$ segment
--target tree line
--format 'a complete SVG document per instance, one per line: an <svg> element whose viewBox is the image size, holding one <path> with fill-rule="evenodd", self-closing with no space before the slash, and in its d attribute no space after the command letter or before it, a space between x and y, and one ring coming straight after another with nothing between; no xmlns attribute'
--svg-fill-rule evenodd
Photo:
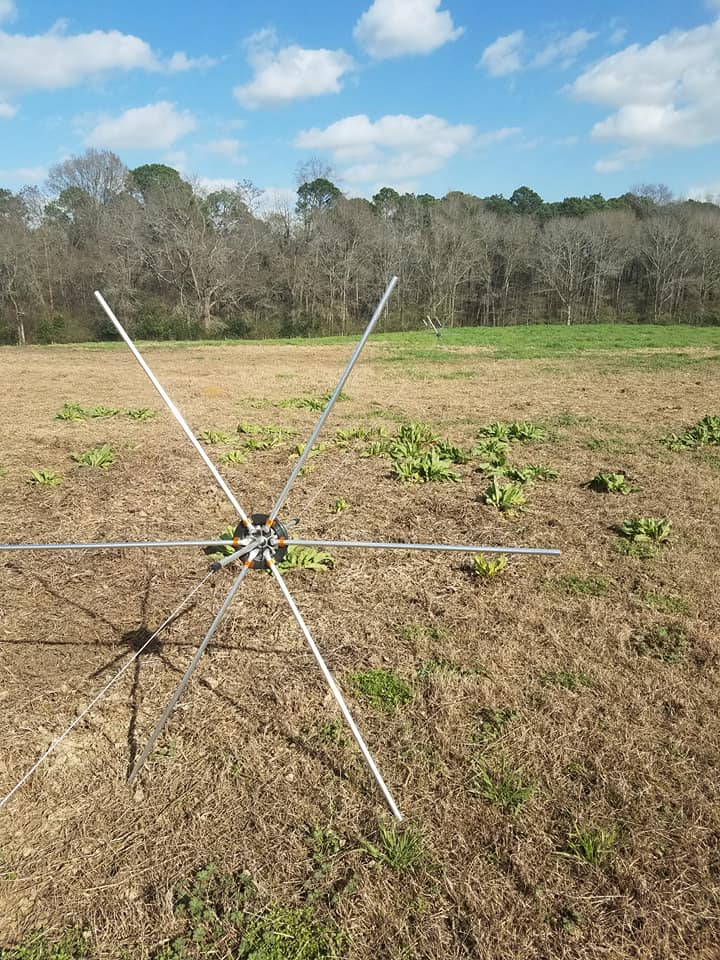
<svg viewBox="0 0 720 960"><path fill-rule="evenodd" d="M505 325L544 322L651 322L720 323L720 207L712 203L674 202L666 188L648 184L609 200L598 194L548 204L532 189L520 186L509 198L452 192L441 198L382 189L370 200L346 197L326 174L299 184L296 202L260 212L260 191L246 180L231 188L207 192L164 164L147 164L130 171L113 152L90 150L53 167L44 186L0 191L0 343L58 342L112 337L112 329L97 309L91 292L99 288L134 335L141 338L256 337L346 333L368 317L390 275L397 273L403 280L389 307L386 329L418 328L427 314L447 325Z"/></svg>

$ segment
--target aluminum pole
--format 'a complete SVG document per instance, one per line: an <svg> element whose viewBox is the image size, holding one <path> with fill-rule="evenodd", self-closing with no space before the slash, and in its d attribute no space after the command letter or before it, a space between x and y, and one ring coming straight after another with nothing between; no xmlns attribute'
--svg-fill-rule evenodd
<svg viewBox="0 0 720 960"><path fill-rule="evenodd" d="M119 334L125 342L172 414L214 477L218 485L243 521L249 525L249 518L242 508L227 484L199 442L183 417L149 367L99 291L95 291L94 295Z"/></svg>
<svg viewBox="0 0 720 960"><path fill-rule="evenodd" d="M162 715L158 721L140 756L137 760L127 781L132 783L152 751L156 742L165 726L171 713L178 701L197 666L210 640L220 624L243 580L250 568L244 565L239 574L233 583L225 599L181 680L175 690Z"/></svg>
<svg viewBox="0 0 720 960"><path fill-rule="evenodd" d="M186 541L110 542L57 543L5 544L0 544L0 551L41 551L103 549L148 548L167 547L215 547L238 546L239 541L231 540L184 540Z"/></svg>
<svg viewBox="0 0 720 960"><path fill-rule="evenodd" d="M359 541L313 539L288 539L283 541L283 545L292 546L321 546L336 547L389 549L404 550L422 550L456 552L517 554L526 555L560 555L561 550L550 548L537 548L505 547L461 544L460 545Z"/></svg>
<svg viewBox="0 0 720 960"><path fill-rule="evenodd" d="M336 387L320 417L317 424L298 459L286 484L271 511L268 522L274 521L287 497L294 482L308 457L315 442L330 412L341 392L364 346L383 310L398 281L398 277L393 275L379 303L349 361Z"/></svg>
<svg viewBox="0 0 720 960"><path fill-rule="evenodd" d="M287 602L301 629L342 713L393 815L399 823L403 817L396 804L393 797L383 779L357 727L341 692L322 656L303 619L301 614L288 590L284 580L273 561L269 561L269 567L280 587Z"/></svg>

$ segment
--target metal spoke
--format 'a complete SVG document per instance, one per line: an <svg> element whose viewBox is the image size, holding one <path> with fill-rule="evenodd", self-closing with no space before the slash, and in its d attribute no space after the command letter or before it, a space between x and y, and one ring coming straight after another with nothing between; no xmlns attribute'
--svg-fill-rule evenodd
<svg viewBox="0 0 720 960"><path fill-rule="evenodd" d="M0 544L0 551L37 551L110 549L176 547L215 547L238 546L239 540L199 540L110 542L62 543Z"/></svg>
<svg viewBox="0 0 720 960"><path fill-rule="evenodd" d="M185 420L147 364L99 291L94 292L95 297L119 334L125 342L159 394L162 399L214 477L218 485L243 521L249 524L249 518L242 508L227 484L197 439Z"/></svg>
<svg viewBox="0 0 720 960"><path fill-rule="evenodd" d="M317 424L296 463L286 484L273 507L269 517L269 523L275 520L305 462L310 454L312 448L331 410L339 396L364 346L383 310L398 280L397 276L393 276L390 281L374 313L370 320L337 385L319 419Z"/></svg>
<svg viewBox="0 0 720 960"><path fill-rule="evenodd" d="M545 548L501 547L497 546L475 545L424 544L418 543L388 542L356 541L316 539L285 539L282 545L313 546L389 549L404 550L421 550L474 553L492 553L540 555L560 555L560 549Z"/></svg>
<svg viewBox="0 0 720 960"><path fill-rule="evenodd" d="M210 640L220 624L244 578L249 570L250 566L244 566L233 583L224 601L188 667L155 727L140 756L135 763L127 782L132 783L152 751L172 712L197 666Z"/></svg>
<svg viewBox="0 0 720 960"><path fill-rule="evenodd" d="M400 822L403 818L369 751L356 725L339 688L323 658L304 621L301 614L289 592L283 578L274 563L270 560L269 565L272 573L279 585L288 604L300 627L342 713L394 817Z"/></svg>

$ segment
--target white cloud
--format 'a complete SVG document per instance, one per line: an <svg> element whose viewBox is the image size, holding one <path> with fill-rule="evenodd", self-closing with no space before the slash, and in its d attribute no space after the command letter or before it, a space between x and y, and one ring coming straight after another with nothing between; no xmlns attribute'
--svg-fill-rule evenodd
<svg viewBox="0 0 720 960"><path fill-rule="evenodd" d="M43 35L29 36L0 32L0 93L8 95L25 91L62 89L78 85L91 78L113 70L158 70L159 64L149 45L137 37L114 31L98 31L70 36L56 30Z"/></svg>
<svg viewBox="0 0 720 960"><path fill-rule="evenodd" d="M11 104L6 102L0 101L0 119L10 119L14 117L17 112L17 108Z"/></svg>
<svg viewBox="0 0 720 960"><path fill-rule="evenodd" d="M0 183L20 186L28 184L37 184L45 180L48 172L46 168L41 166L34 167L21 167L9 169L0 169Z"/></svg>
<svg viewBox="0 0 720 960"><path fill-rule="evenodd" d="M288 212L293 213L297 199L297 191L290 187L268 187L263 189L262 194L257 198L254 209L257 216L264 218L275 213L287 214Z"/></svg>
<svg viewBox="0 0 720 960"><path fill-rule="evenodd" d="M59 20L47 33L35 35L13 34L0 30L0 117L8 117L12 108L8 101L24 93L65 89L77 86L114 71L142 70L152 72L166 71L172 73L198 68L205 69L218 61L208 57L189 58L182 52L175 53L166 63L162 62L147 43L138 37L116 31L96 31L71 35L66 34L66 21ZM0 21L11 19L15 11L13 0L0 0Z"/></svg>
<svg viewBox="0 0 720 960"><path fill-rule="evenodd" d="M183 52L176 52L170 58L167 64L167 69L169 73L173 73L184 72L193 69L205 70L214 66L219 62L217 58L213 58L208 56L201 56L197 58L190 58Z"/></svg>
<svg viewBox="0 0 720 960"><path fill-rule="evenodd" d="M235 162L245 162L245 158L240 155L241 142L233 138L224 138L222 139L212 140L205 145L205 150L210 153L227 158Z"/></svg>
<svg viewBox="0 0 720 960"><path fill-rule="evenodd" d="M489 146L501 142L518 135L522 132L522 128L518 127L505 127L493 131L489 131L479 134L475 139L475 144L481 147Z"/></svg>
<svg viewBox="0 0 720 960"><path fill-rule="evenodd" d="M720 18L715 23L684 31L675 31L661 36L646 46L635 44L599 62L579 76L569 89L576 98L616 109L593 127L592 136L595 140L616 141L628 147L643 150L666 147L696 147L720 140Z"/></svg>
<svg viewBox="0 0 720 960"><path fill-rule="evenodd" d="M206 196L211 193L226 190L234 190L237 185L237 178L213 178L202 176L197 176L192 178L193 187L197 192Z"/></svg>
<svg viewBox="0 0 720 960"><path fill-rule="evenodd" d="M602 158L595 162L594 167L595 171L602 174L615 173L636 165L647 157L647 151L637 148L627 148Z"/></svg>
<svg viewBox="0 0 720 960"><path fill-rule="evenodd" d="M441 118L430 115L415 117L404 115L386 115L373 123L366 115L356 115L339 120L323 130L316 128L300 132L295 141L295 146L308 149L329 151L337 164L350 164L341 171L344 179L352 183L400 180L427 175L439 169L459 150L470 143L474 135L474 127L463 124L453 125Z"/></svg>
<svg viewBox="0 0 720 960"><path fill-rule="evenodd" d="M545 67L558 62L561 69L566 69L574 62L578 54L598 35L583 29L579 29L550 43L534 58L532 65L536 67Z"/></svg>
<svg viewBox="0 0 720 960"><path fill-rule="evenodd" d="M189 111L178 111L173 103L163 101L143 107L129 109L118 116L101 122L89 133L85 140L85 145L115 150L128 149L165 149L171 147L176 140L195 129L197 125L195 118Z"/></svg>
<svg viewBox="0 0 720 960"><path fill-rule="evenodd" d="M448 42L456 40L465 30L461 27L454 27L451 12L439 9L442 0L375 0L361 16L354 27L353 36L358 43L372 58L381 59L405 55L429 53Z"/></svg>
<svg viewBox="0 0 720 960"><path fill-rule="evenodd" d="M187 170L188 164L188 157L186 152L182 150L168 151L163 157L163 162L172 167L182 174Z"/></svg>
<svg viewBox="0 0 720 960"><path fill-rule="evenodd" d="M519 30L507 35L500 37L487 47L482 54L479 65L485 68L492 77L505 76L523 69L520 53L525 41L524 31Z"/></svg>
<svg viewBox="0 0 720 960"><path fill-rule="evenodd" d="M249 84L235 87L233 93L243 106L252 109L265 106L278 106L300 99L331 93L339 93L341 89L340 78L354 67L354 60L342 50L307 49L294 45L277 50L277 38L273 30L263 30L251 36L246 44L248 59L254 71L254 78Z"/></svg>
<svg viewBox="0 0 720 960"><path fill-rule="evenodd" d="M14 0L0 0L0 22L13 20L17 14L17 9Z"/></svg>

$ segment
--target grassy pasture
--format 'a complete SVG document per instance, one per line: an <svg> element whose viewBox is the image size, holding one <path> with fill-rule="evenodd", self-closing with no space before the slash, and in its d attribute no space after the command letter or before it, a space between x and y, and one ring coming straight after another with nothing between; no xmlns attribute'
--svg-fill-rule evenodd
<svg viewBox="0 0 720 960"><path fill-rule="evenodd" d="M298 536L559 546L561 558L512 558L504 569L479 576L470 557L331 551L335 563L287 570L287 581L407 819L393 825L274 583L263 573L249 576L139 781L130 789L124 779L233 578L230 569L218 574L0 814L0 959L5 960L203 960L246 957L261 960L640 958L714 958L720 931L720 720L718 715L720 446L671 449L659 440L720 412L720 329L610 326L448 331L440 342L425 333L373 337L326 429L325 442L294 489L283 516L299 519ZM216 535L233 520L228 505L126 351L83 346L0 350L0 542L198 538ZM189 551L0 556L0 793L4 793L204 574L208 557ZM353 341L334 340L146 346L148 361L216 461L236 450L220 467L248 512L268 510L318 416L312 402L333 388ZM488 447L451 466L459 482L400 483L387 456L363 456L381 426L391 439L408 421L423 421L451 445L471 452L493 422L532 422L540 438L507 444L507 467L523 477L542 464L549 477L496 483L519 483L526 503L505 513L488 501ZM620 531L633 518L670 519L669 541L639 546ZM589 484L599 474L624 475L628 492L600 492ZM103 466L72 458L108 447ZM67 402L88 414L54 419Z"/></svg>

